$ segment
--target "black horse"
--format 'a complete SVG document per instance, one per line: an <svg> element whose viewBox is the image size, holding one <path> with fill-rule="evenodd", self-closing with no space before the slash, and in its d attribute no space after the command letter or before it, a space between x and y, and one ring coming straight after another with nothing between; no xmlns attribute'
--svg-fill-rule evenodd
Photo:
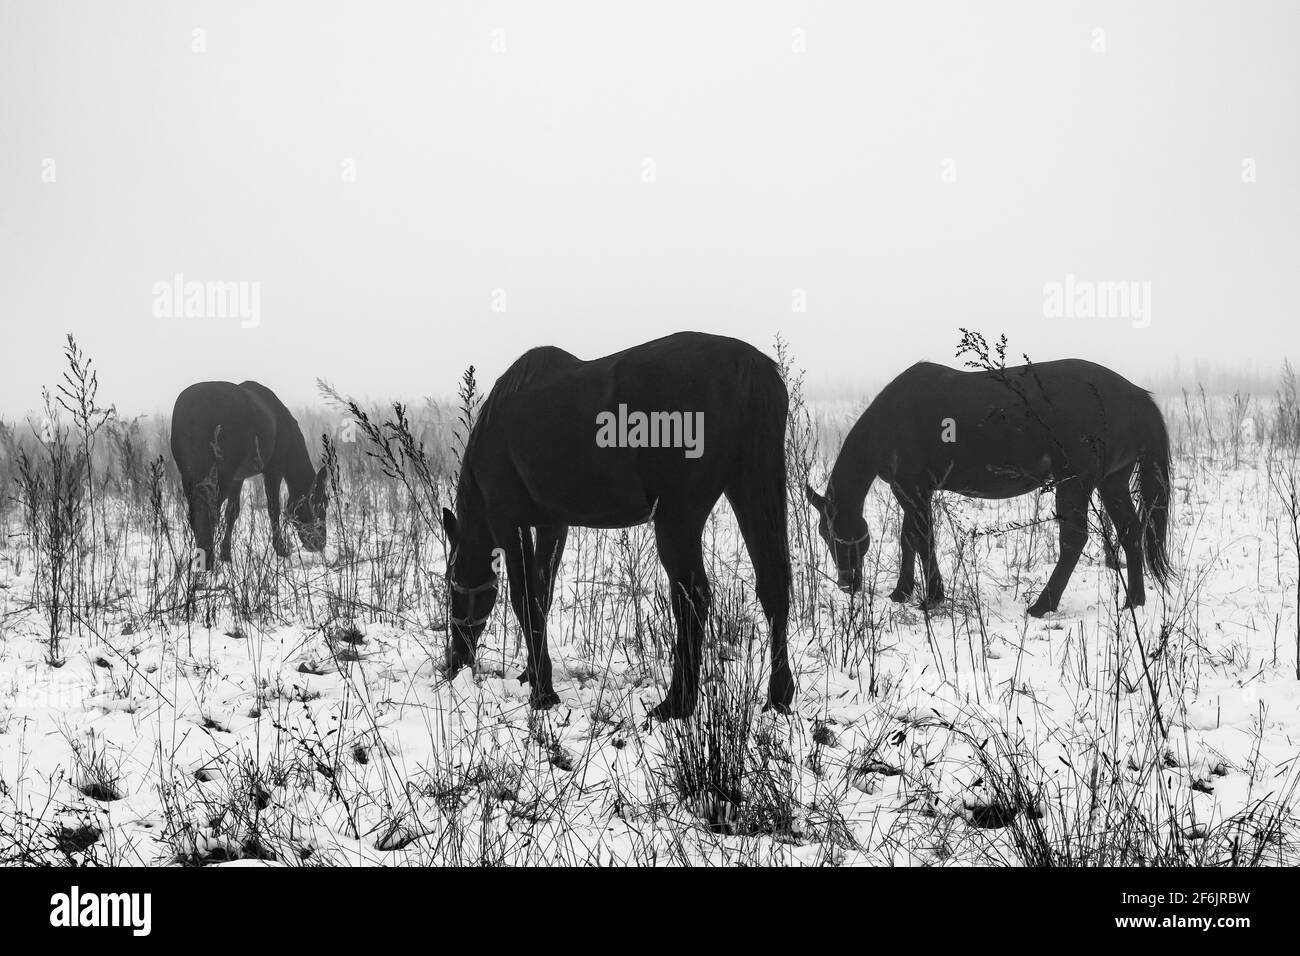
<svg viewBox="0 0 1300 956"><path fill-rule="evenodd" d="M1166 540L1169 498L1169 449L1165 421L1150 395L1107 368L1083 360L1069 359L1002 369L964 372L924 361L909 368L883 389L850 431L832 470L825 498L807 487L808 500L820 511L820 532L834 555L840 587L853 592L862 587L862 560L870 538L862 513L865 496L876 478L888 482L902 509L901 564L893 601L906 601L913 591L915 556L922 555L925 609L942 602L944 591L936 560L931 504L934 491L947 490L969 497L1009 498L1047 487L1055 488L1060 557L1043 591L1027 612L1036 617L1055 610L1088 538L1087 508L1096 489L1117 533L1128 564L1126 607L1144 604L1143 554L1155 579L1164 586L1169 574ZM1136 468L1140 503L1136 510L1129 482Z"/></svg>
<svg viewBox="0 0 1300 956"><path fill-rule="evenodd" d="M190 525L204 560L203 571L213 567L214 538L221 506L225 502L226 534L221 546L221 560L230 561L234 526L240 510L240 496L243 480L262 473L275 551L283 557L290 553L281 533L281 483L287 481L290 495L289 508L304 549L319 553L326 543L327 469L315 470L296 419L270 389L250 380L237 385L227 382L202 382L186 388L176 400L171 422L171 447L188 504Z"/></svg>
<svg viewBox="0 0 1300 956"><path fill-rule="evenodd" d="M497 381L481 409L464 453L454 513L444 508L444 525L448 540L451 637L446 655L449 674L473 661L477 641L497 596L495 549L502 549L513 608L526 639L528 662L521 681L531 684L530 705L541 710L557 703L545 631L556 575L569 527L620 528L652 521L659 555L671 583L677 639L669 694L653 713L663 719L689 715L696 707L703 628L711 597L700 541L706 520L721 494L728 497L755 570L757 595L771 629L769 705L787 713L795 691L785 649L790 585L784 447L788 396L776 363L749 345L730 338L685 331L588 362L552 346L527 351Z"/></svg>

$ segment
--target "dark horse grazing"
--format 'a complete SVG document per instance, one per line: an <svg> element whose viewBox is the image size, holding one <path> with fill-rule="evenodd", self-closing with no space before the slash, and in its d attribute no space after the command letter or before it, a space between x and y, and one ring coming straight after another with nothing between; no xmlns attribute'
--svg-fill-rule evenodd
<svg viewBox="0 0 1300 956"><path fill-rule="evenodd" d="M189 520L199 549L204 553L204 570L213 568L214 535L222 502L226 508L226 534L221 547L221 560L230 561L234 525L240 510L240 494L244 480L260 473L263 477L275 551L285 557L289 552L281 534L281 482L288 482L290 498L289 507L304 549L319 553L325 546L327 497L326 468L315 471L297 421L270 389L250 380L237 385L226 382L202 382L186 388L176 400L171 423L171 446L189 508Z"/></svg>
<svg viewBox="0 0 1300 956"><path fill-rule="evenodd" d="M557 704L545 631L556 575L570 525L619 529L652 520L660 560L670 578L677 639L669 694L653 713L661 719L686 716L695 711L704 623L711 596L700 541L706 520L721 495L728 496L755 570L757 595L772 630L769 705L787 713L795 690L785 651L790 581L783 446L789 399L777 366L767 356L739 340L685 331L588 362L552 346L527 351L497 381L480 411L463 456L455 512L442 512L450 549L451 637L446 655L449 674L473 661L476 645L498 594L493 551L503 549L512 605L526 640L528 663L520 681L531 683L530 702L535 709ZM698 423L694 445L670 447L690 422ZM644 412L649 427L623 426Z"/></svg>
<svg viewBox="0 0 1300 956"><path fill-rule="evenodd" d="M1009 498L1051 485L1056 490L1060 558L1041 595L1027 610L1036 618L1056 609L1088 537L1087 508L1096 489L1127 557L1127 606L1144 604L1143 553L1154 577L1163 586L1169 575L1166 542L1169 496L1169 448L1164 419L1149 394L1110 370L1085 360L1068 359L988 371L960 371L924 361L911 367L883 389L849 433L831 473L825 498L807 487L807 497L821 514L820 531L833 553L841 587L854 592L862 587L862 560L870 538L862 513L866 493L877 477L889 483L903 511L900 572L891 600L906 601L914 588L914 557L921 554L926 608L942 603L944 592L936 560L931 507L933 492L945 489L968 497ZM1136 510L1128 482L1137 468L1140 506Z"/></svg>

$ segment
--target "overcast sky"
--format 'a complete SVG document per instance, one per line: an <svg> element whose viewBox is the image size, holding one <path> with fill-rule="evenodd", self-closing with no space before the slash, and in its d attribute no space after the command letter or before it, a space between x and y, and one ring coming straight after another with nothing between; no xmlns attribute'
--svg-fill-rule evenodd
<svg viewBox="0 0 1300 956"><path fill-rule="evenodd" d="M182 387L203 379L261 380L291 404L313 401L318 376L359 397L451 395L460 370L473 362L488 383L526 347L550 342L589 358L683 328L732 334L767 349L780 330L816 388L872 387L921 357L952 363L958 325L1010 335L1012 350L1039 360L1070 355L1102 361L1138 381L1201 361L1274 371L1285 354L1300 359L1297 270L1300 259L1300 5L1290 2L988 3L744 2L184 2L0 0L0 415L32 408L61 372L60 343L69 330L99 363L102 397L128 412L167 410ZM180 274L187 283L256 283L257 314L190 314L159 299ZM1048 289L1067 283L1135 282L1129 311L1119 316L1050 314Z"/></svg>

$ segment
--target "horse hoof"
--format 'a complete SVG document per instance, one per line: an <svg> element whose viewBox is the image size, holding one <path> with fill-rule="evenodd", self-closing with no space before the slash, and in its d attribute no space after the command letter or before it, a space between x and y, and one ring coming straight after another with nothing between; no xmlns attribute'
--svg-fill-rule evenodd
<svg viewBox="0 0 1300 956"><path fill-rule="evenodd" d="M547 710L559 704L561 699L553 690L544 692L538 692L535 690L530 696L530 705L533 710Z"/></svg>
<svg viewBox="0 0 1300 956"><path fill-rule="evenodd" d="M688 703L673 704L671 696L650 711L650 717L655 720L664 721L689 717L696 709L695 701L693 700Z"/></svg>
<svg viewBox="0 0 1300 956"><path fill-rule="evenodd" d="M768 703L764 706L763 710L775 709L778 713L785 714L791 713L791 708L795 695L795 688L787 667L784 680L780 679L781 674L769 681L769 690Z"/></svg>
<svg viewBox="0 0 1300 956"><path fill-rule="evenodd" d="M924 612L928 612L936 609L940 607L944 604L944 598L942 596L935 598L930 598L920 601L917 607Z"/></svg>
<svg viewBox="0 0 1300 956"><path fill-rule="evenodd" d="M462 654L454 652L447 652L444 658L443 672L446 677L450 679L456 675L463 667L472 667L474 662L473 656L469 657Z"/></svg>
<svg viewBox="0 0 1300 956"><path fill-rule="evenodd" d="M1122 610L1126 611L1145 606L1145 599L1143 595L1129 600L1124 603L1122 607Z"/></svg>
<svg viewBox="0 0 1300 956"><path fill-rule="evenodd" d="M904 603L910 599L911 595L911 589L905 590L901 588L897 588L888 596L890 600L896 603Z"/></svg>
<svg viewBox="0 0 1300 956"><path fill-rule="evenodd" d="M1026 610L1030 617L1041 618L1052 610L1045 605L1037 602Z"/></svg>

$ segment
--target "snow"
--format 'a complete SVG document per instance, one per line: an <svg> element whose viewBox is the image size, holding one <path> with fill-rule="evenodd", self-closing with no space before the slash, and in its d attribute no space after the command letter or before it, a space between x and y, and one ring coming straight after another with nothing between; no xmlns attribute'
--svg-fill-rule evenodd
<svg viewBox="0 0 1300 956"><path fill-rule="evenodd" d="M38 569L15 535L0 551L0 821L10 861L25 839L31 854L58 861L57 834L86 824L101 833L91 848L66 851L102 862L135 864L730 863L948 865L1031 862L1017 842L1042 827L1057 853L1080 834L1101 860L1109 834L1140 818L1164 828L1151 842L1220 860L1236 834L1260 829L1261 808L1294 803L1300 690L1296 677L1296 557L1258 445L1235 466L1225 460L1179 460L1170 547L1180 579L1165 595L1148 582L1148 605L1133 616L1119 612L1118 578L1104 567L1095 534L1057 613L1040 622L1023 614L1054 562L1054 525L958 540L960 528L996 529L1050 517L1050 498L986 502L944 496L939 558L951 600L932 615L887 601L896 574L898 515L888 496L874 489L866 508L874 539L866 570L873 589L854 610L825 574L827 554L795 549L799 585L814 575L816 601L795 606L790 644L799 690L793 717L764 713L766 631L746 583L751 573L730 517L720 509L705 536L716 601L739 631L707 655L702 711L715 727L742 707L740 792L683 794L671 781L691 723L647 724L646 712L663 698L668 668L665 607L648 588L633 610L623 557L663 594L648 528L632 529L624 551L615 532L572 531L550 628L559 707L530 712L517 627L505 601L497 603L475 670L444 677L439 610L358 613L359 643L332 632L343 571L336 540L323 558L265 556L265 517L246 501L234 566L221 570L195 616L142 614L149 544L125 507L108 511L124 524L119 584L135 597L105 615L101 635L74 628L62 638L54 667L44 615L30 605ZM267 567L287 579L273 597L293 592L292 612L237 614L233 594L265 592ZM359 588L391 587L395 567L364 556ZM1298 862L1286 827L1263 841L1265 862ZM94 780L110 782L119 799L85 792Z"/></svg>

